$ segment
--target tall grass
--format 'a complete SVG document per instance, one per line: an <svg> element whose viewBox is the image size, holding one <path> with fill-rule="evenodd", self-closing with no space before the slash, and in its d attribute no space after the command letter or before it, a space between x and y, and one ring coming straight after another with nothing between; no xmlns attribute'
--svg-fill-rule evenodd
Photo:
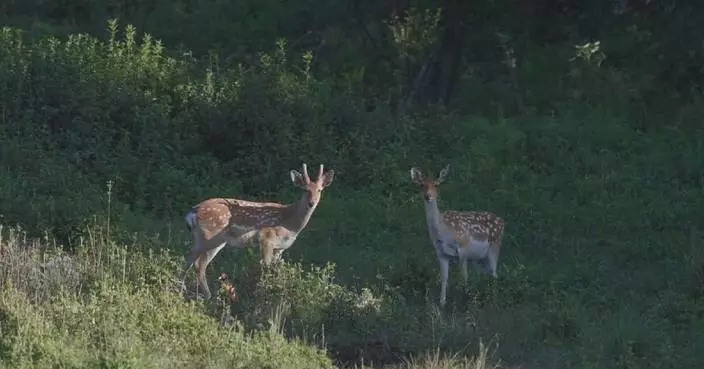
<svg viewBox="0 0 704 369"><path fill-rule="evenodd" d="M141 367L164 368L170 367L201 368L237 367L332 368L331 362L320 349L307 346L297 340L287 340L276 330L246 331L238 321L232 321L223 326L205 312L203 304L184 300L178 284L173 279L177 259L165 250L163 254L144 254L133 247L119 246L100 238L100 232L90 231L94 236L80 246L77 253L67 255L50 243L27 239L20 230L6 227L2 243L2 260L0 270L3 280L0 300L0 360L4 367Z"/></svg>

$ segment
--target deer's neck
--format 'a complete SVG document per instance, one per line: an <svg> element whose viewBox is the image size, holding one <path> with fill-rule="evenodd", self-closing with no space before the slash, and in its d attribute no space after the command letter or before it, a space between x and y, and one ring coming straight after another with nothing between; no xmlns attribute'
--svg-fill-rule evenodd
<svg viewBox="0 0 704 369"><path fill-rule="evenodd" d="M316 206L311 207L309 206L307 196L304 196L296 202L291 204L284 210L281 225L293 232L297 234L301 232L307 225L312 215L315 210Z"/></svg>
<svg viewBox="0 0 704 369"><path fill-rule="evenodd" d="M437 200L433 200L431 201L425 201L425 207L426 219L431 238L437 238L441 234L442 230L442 218L437 204Z"/></svg>
<svg viewBox="0 0 704 369"><path fill-rule="evenodd" d="M439 257L441 254L445 257L455 257L459 256L459 245L452 232L446 225L438 208L436 199L432 201L426 201L425 205L428 228L431 241Z"/></svg>

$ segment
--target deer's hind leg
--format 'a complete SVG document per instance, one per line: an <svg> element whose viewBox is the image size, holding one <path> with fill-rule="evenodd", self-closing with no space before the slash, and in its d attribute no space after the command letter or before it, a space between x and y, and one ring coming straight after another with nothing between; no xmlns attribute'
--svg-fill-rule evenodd
<svg viewBox="0 0 704 369"><path fill-rule="evenodd" d="M227 245L227 242L223 242L214 248L207 251L201 254L195 261L196 277L198 284L203 290L206 299L211 299L211 294L205 276L206 269L209 264L221 249Z"/></svg>
<svg viewBox="0 0 704 369"><path fill-rule="evenodd" d="M500 243L496 243L491 245L487 257L488 261L487 272L493 276L493 277L497 277L497 271L499 256L501 245Z"/></svg>
<svg viewBox="0 0 704 369"><path fill-rule="evenodd" d="M186 276L190 269L196 261L206 250L203 244L207 242L198 231L190 227L193 240L192 243L191 248L187 251L185 261L183 268L182 283L182 287L185 291L185 284Z"/></svg>
<svg viewBox="0 0 704 369"><path fill-rule="evenodd" d="M196 270L196 278L199 286L203 289L206 299L210 299L211 295L205 276L205 274L207 267L218 253L228 244L235 247L242 247L251 238L255 231L252 231L241 234L236 237L230 237L223 235L216 236L206 243L205 247L200 248L208 251L202 252L196 258L194 263Z"/></svg>

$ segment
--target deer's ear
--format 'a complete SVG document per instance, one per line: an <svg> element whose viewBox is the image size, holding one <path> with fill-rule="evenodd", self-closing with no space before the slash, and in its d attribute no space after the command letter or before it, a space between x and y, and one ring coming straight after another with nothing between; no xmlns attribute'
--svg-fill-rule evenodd
<svg viewBox="0 0 704 369"><path fill-rule="evenodd" d="M306 186L306 182L304 178L303 174L302 174L296 170L291 170L290 173L292 183L296 186L299 187L305 188Z"/></svg>
<svg viewBox="0 0 704 369"><path fill-rule="evenodd" d="M423 174L421 173L420 169L416 168L417 167L412 167L410 170L410 174L412 182L420 185L423 184L424 178Z"/></svg>
<svg viewBox="0 0 704 369"><path fill-rule="evenodd" d="M325 187L329 186L333 181L335 172L332 169L323 174L322 186Z"/></svg>
<svg viewBox="0 0 704 369"><path fill-rule="evenodd" d="M449 171L449 164L442 169L436 181L436 184L438 184L442 183L445 179Z"/></svg>

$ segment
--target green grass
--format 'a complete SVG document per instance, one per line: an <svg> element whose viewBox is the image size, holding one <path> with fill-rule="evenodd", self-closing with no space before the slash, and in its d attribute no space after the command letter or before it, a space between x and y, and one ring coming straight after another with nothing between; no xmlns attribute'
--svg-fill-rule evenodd
<svg viewBox="0 0 704 369"><path fill-rule="evenodd" d="M264 58L269 64L258 69L200 70L198 64L167 57L159 43L128 35L103 42L85 36L27 41L14 29L0 31L0 224L5 224L0 243L0 361L7 367L146 367L284 367L493 368L691 368L704 361L704 224L703 131L681 121L645 125L603 105L565 104L548 116L479 117L429 113L423 116L396 117L386 107L367 112L363 100L302 72L281 49ZM221 297L207 303L191 301L180 291L180 268L190 240L181 216L190 206L212 195L291 202L301 194L291 186L286 173L304 161L336 169L336 175L308 226L277 268L260 271L256 250L224 250L212 263L207 277L213 287L221 271L233 279L239 297L232 305ZM458 268L452 267L447 307L438 308L439 272L425 226L422 200L407 171L414 165L435 173L450 163L450 174L440 190L440 209L493 211L505 219L506 227L497 280L472 272L468 286L461 286ZM698 108L684 105L689 117ZM194 291L192 273L186 283Z"/></svg>

